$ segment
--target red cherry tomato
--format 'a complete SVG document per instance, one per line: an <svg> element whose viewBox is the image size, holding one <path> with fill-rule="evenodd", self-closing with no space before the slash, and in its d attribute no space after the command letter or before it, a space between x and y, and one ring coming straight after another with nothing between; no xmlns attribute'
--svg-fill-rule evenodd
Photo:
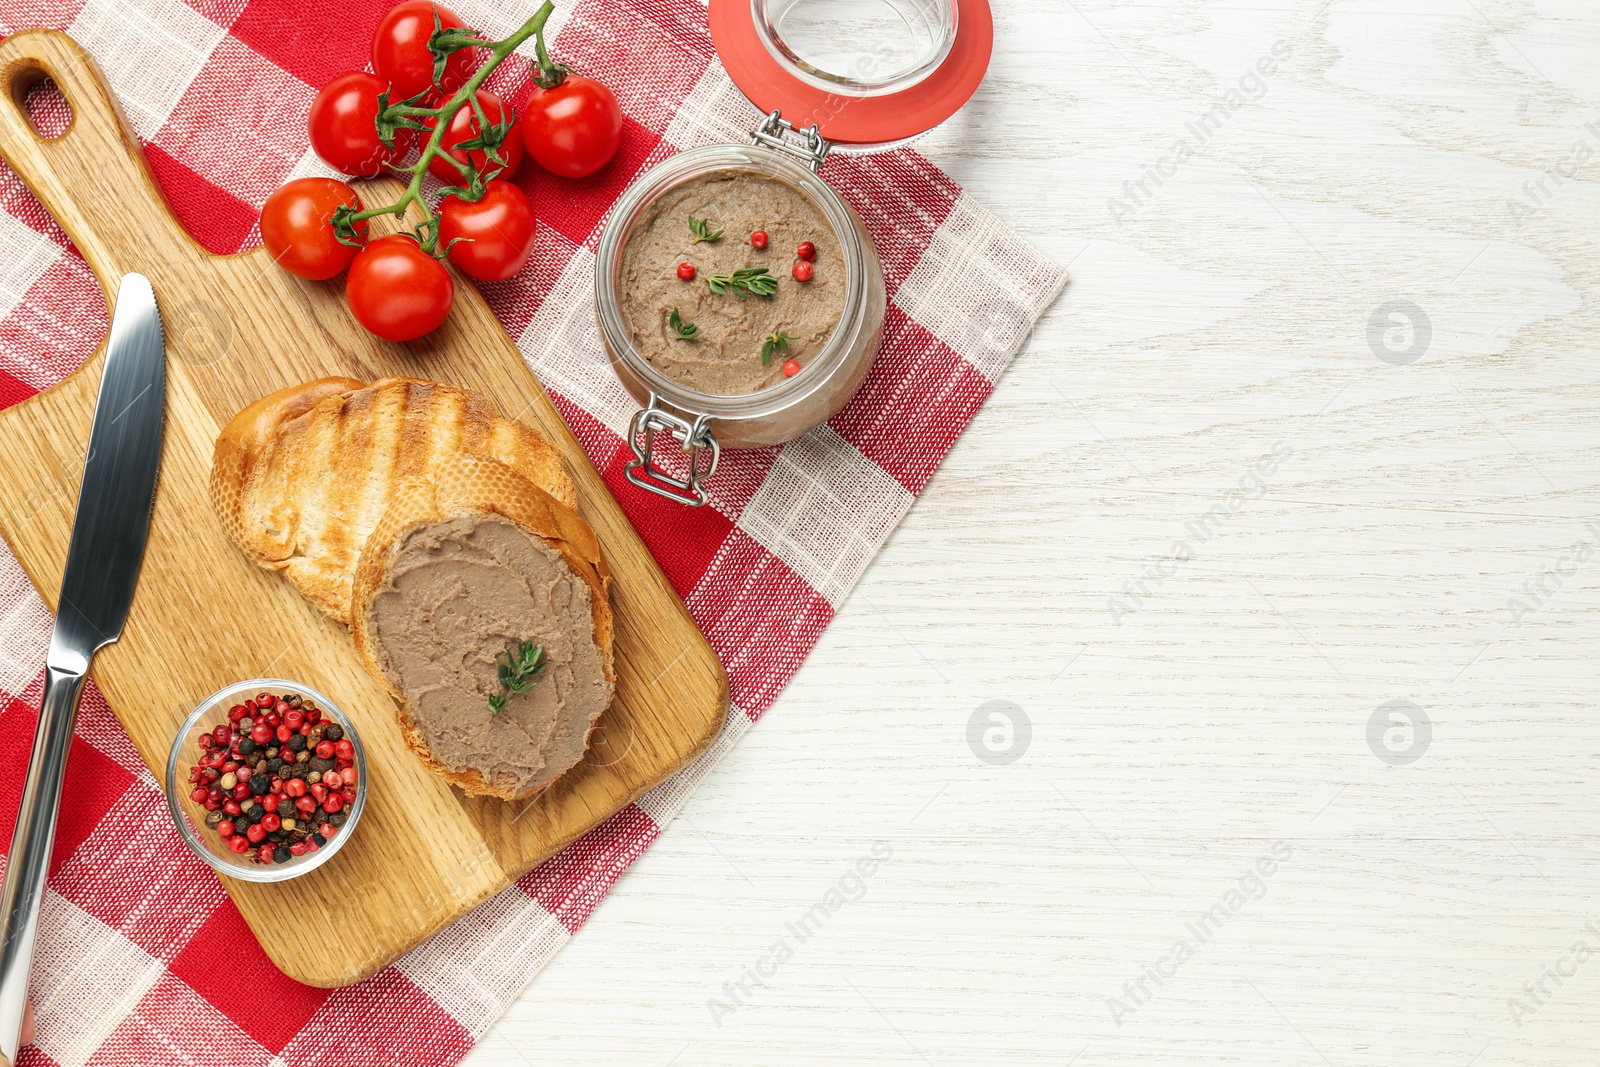
<svg viewBox="0 0 1600 1067"><path fill-rule="evenodd" d="M441 139L441 148L461 163L470 162L482 172L490 166L485 149L466 150L454 149L454 144L479 136L479 123L469 104L460 108L453 116ZM501 157L505 160L504 169L498 172L498 177L509 178L516 170L525 155L519 120L514 122L499 150ZM496 94L488 90L479 90L476 95L487 118L494 124L503 123L511 112ZM444 159L436 158L430 162L429 171L434 177L448 185L466 185L466 178Z"/></svg>
<svg viewBox="0 0 1600 1067"><path fill-rule="evenodd" d="M559 176L577 178L592 174L611 160L620 146L623 123L621 110L613 93L598 81L569 73L562 83L550 89L536 87L524 108L521 125L528 152L541 167Z"/></svg>
<svg viewBox="0 0 1600 1067"><path fill-rule="evenodd" d="M436 11L441 28L459 28L465 25L454 13L427 0L407 0L389 11L380 22L373 38L372 51L373 68L377 75L392 85L391 99L397 101L436 89L433 79L434 58L426 46L435 29L434 18ZM452 52L447 60L438 87L447 96L458 90L472 74L475 65L471 49Z"/></svg>
<svg viewBox="0 0 1600 1067"><path fill-rule="evenodd" d="M448 271L409 235L393 234L371 241L352 261L346 284L346 299L357 320L372 333L391 341L402 342L416 339L436 329L445 320L453 302L454 285Z"/></svg>
<svg viewBox="0 0 1600 1067"><path fill-rule="evenodd" d="M450 261L466 275L482 281L500 281L515 275L527 261L532 250L536 226L534 213L528 197L510 182L496 180L488 183L483 198L475 202L468 202L451 195L440 201L440 244L447 248Z"/></svg>
<svg viewBox="0 0 1600 1067"><path fill-rule="evenodd" d="M383 146L375 127L378 108L377 96L388 84L370 73L353 72L339 76L319 92L311 108L309 126L311 144L320 157L336 169L348 175L372 176L381 172L385 163L399 159L410 147L413 131L401 130L396 133L393 148Z"/></svg>

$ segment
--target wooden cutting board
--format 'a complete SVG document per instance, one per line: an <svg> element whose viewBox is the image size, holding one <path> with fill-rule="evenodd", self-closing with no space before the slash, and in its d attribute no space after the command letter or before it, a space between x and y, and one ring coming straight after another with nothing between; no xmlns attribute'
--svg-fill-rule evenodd
<svg viewBox="0 0 1600 1067"><path fill-rule="evenodd" d="M264 251L216 257L195 244L174 218L94 61L72 39L52 31L27 31L0 42L0 152L78 246L111 300L121 275L135 270L151 278L163 316L168 352L167 418L160 479L142 575L123 638L96 657L93 676L159 782L177 725L199 699L235 680L270 675L301 681L330 695L356 722L369 753L369 800L359 828L331 864L281 886L223 883L274 963L295 979L321 987L360 981L482 902L679 769L709 744L723 721L729 692L721 665L572 435L473 285L458 277L454 313L436 335L405 346L378 341L353 321L339 282L303 282L278 269ZM533 423L563 451L581 497L580 510L597 532L615 576L617 691L585 762L531 804L467 798L425 771L400 737L390 697L362 670L344 628L320 615L281 578L253 567L225 538L207 500L206 482L215 436L246 403L289 384L337 373L365 380L401 373L471 387L493 399L504 414ZM51 609L55 606L104 350L62 383L0 414L0 531ZM54 79L74 112L68 132L46 141L32 129L20 107L26 90L44 76ZM398 199L399 183L387 179L361 187L368 203Z"/></svg>

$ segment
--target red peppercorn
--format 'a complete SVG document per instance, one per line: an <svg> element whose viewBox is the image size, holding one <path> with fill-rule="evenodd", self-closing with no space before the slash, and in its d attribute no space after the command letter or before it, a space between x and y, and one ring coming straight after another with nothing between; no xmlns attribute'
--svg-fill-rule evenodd
<svg viewBox="0 0 1600 1067"><path fill-rule="evenodd" d="M693 281L697 275L697 271L694 265L688 262L681 262L677 268L677 276L684 281Z"/></svg>
<svg viewBox="0 0 1600 1067"><path fill-rule="evenodd" d="M274 855L275 847L269 843L261 846L257 855L259 862L265 865L269 865L274 862Z"/></svg>
<svg viewBox="0 0 1600 1067"><path fill-rule="evenodd" d="M318 708L312 708L307 713L307 722L314 724L322 722L322 711Z"/></svg>
<svg viewBox="0 0 1600 1067"><path fill-rule="evenodd" d="M274 703L274 712L281 716L291 710L290 705L285 701L280 699Z"/></svg>
<svg viewBox="0 0 1600 1067"><path fill-rule="evenodd" d="M248 714L248 709L242 704L236 704L229 709L228 718L231 723L236 723Z"/></svg>
<svg viewBox="0 0 1600 1067"><path fill-rule="evenodd" d="M251 737L254 742L259 745L267 744L273 737L273 731L263 722L259 722L251 729Z"/></svg>
<svg viewBox="0 0 1600 1067"><path fill-rule="evenodd" d="M308 814L314 811L318 806L317 800L310 796L300 796L295 802L295 807L300 811Z"/></svg>
<svg viewBox="0 0 1600 1067"><path fill-rule="evenodd" d="M252 843L259 843L266 836L267 832L260 823L248 827L245 834Z"/></svg>
<svg viewBox="0 0 1600 1067"><path fill-rule="evenodd" d="M308 790L307 784L303 779L295 778L287 780L283 785L283 792L292 797L300 797L305 795Z"/></svg>
<svg viewBox="0 0 1600 1067"><path fill-rule="evenodd" d="M234 836L235 828L233 822L229 820L224 820L217 824L216 828L219 835L226 838Z"/></svg>
<svg viewBox="0 0 1600 1067"><path fill-rule="evenodd" d="M275 733L277 740L281 743L286 743L295 732L286 724L277 726Z"/></svg>
<svg viewBox="0 0 1600 1067"><path fill-rule="evenodd" d="M805 261L813 261L818 253L815 244L810 241L806 241L799 244L797 251L798 258Z"/></svg>
<svg viewBox="0 0 1600 1067"><path fill-rule="evenodd" d="M314 751L318 757L324 759L332 759L335 753L335 747L333 742L327 740L323 740L318 743Z"/></svg>
<svg viewBox="0 0 1600 1067"><path fill-rule="evenodd" d="M319 781L310 785L309 789L311 796L319 802L326 798L329 792L328 787Z"/></svg>
<svg viewBox="0 0 1600 1067"><path fill-rule="evenodd" d="M220 769L222 774L226 774L236 772L239 768L239 762L230 760L223 764Z"/></svg>
<svg viewBox="0 0 1600 1067"><path fill-rule="evenodd" d="M264 718L265 723L275 731L281 725L281 717L276 713L268 713Z"/></svg>
<svg viewBox="0 0 1600 1067"><path fill-rule="evenodd" d="M319 832L324 839L330 839L335 835L337 828L330 822L323 822L319 828Z"/></svg>
<svg viewBox="0 0 1600 1067"><path fill-rule="evenodd" d="M768 246L769 240L768 234L763 230L756 230L751 235L750 242L753 247L757 249L764 249Z"/></svg>
<svg viewBox="0 0 1600 1067"><path fill-rule="evenodd" d="M237 816L242 814L242 807L239 801L230 799L223 803L222 810L230 816Z"/></svg>
<svg viewBox="0 0 1600 1067"><path fill-rule="evenodd" d="M341 794L337 793L330 793L323 801L322 806L322 810L330 814L339 812L344 807L344 800Z"/></svg>
<svg viewBox="0 0 1600 1067"><path fill-rule="evenodd" d="M271 833L281 828L281 817L274 813L269 813L264 815L260 821L259 825L263 827L267 833Z"/></svg>
<svg viewBox="0 0 1600 1067"><path fill-rule="evenodd" d="M814 272L813 265L809 262L803 260L795 263L792 269L792 274L795 280L803 283L808 282L812 279Z"/></svg>
<svg viewBox="0 0 1600 1067"><path fill-rule="evenodd" d="M263 692L255 698L256 705L261 708L270 708L276 703L277 697L270 693Z"/></svg>
<svg viewBox="0 0 1600 1067"><path fill-rule="evenodd" d="M352 759L354 755L354 747L352 742L347 739L342 738L335 743L335 752L340 759Z"/></svg>
<svg viewBox="0 0 1600 1067"><path fill-rule="evenodd" d="M202 803L208 798L208 789L204 786L197 786L191 793L191 800L196 803Z"/></svg>
<svg viewBox="0 0 1600 1067"><path fill-rule="evenodd" d="M339 773L342 784L346 786L352 786L358 781L358 776L355 766L341 767Z"/></svg>
<svg viewBox="0 0 1600 1067"><path fill-rule="evenodd" d="M204 808L208 811L212 811L217 810L222 807L223 801L208 796L202 803Z"/></svg>
<svg viewBox="0 0 1600 1067"><path fill-rule="evenodd" d="M212 730L211 735L216 745L226 745L229 739L229 728L225 725L220 724Z"/></svg>
<svg viewBox="0 0 1600 1067"><path fill-rule="evenodd" d="M235 800L240 801L247 799L251 796L251 791L247 782L238 782L232 791L232 795Z"/></svg>
<svg viewBox="0 0 1600 1067"><path fill-rule="evenodd" d="M799 373L801 369L801 365L795 359L790 359L785 361L782 367L782 371L785 377L792 377Z"/></svg>
<svg viewBox="0 0 1600 1067"><path fill-rule="evenodd" d="M292 843L289 847L292 856L297 857L304 855L308 850L308 845L303 841Z"/></svg>
<svg viewBox="0 0 1600 1067"><path fill-rule="evenodd" d="M331 770L323 773L321 781L326 787L331 789L339 787L342 783L342 777L340 772Z"/></svg>
<svg viewBox="0 0 1600 1067"><path fill-rule="evenodd" d="M292 730L298 731L304 722L305 718L304 713L297 709L291 709L284 714L284 724Z"/></svg>
<svg viewBox="0 0 1600 1067"><path fill-rule="evenodd" d="M244 835L236 835L227 840L227 846L234 854L244 854L249 848L249 843Z"/></svg>
<svg viewBox="0 0 1600 1067"><path fill-rule="evenodd" d="M212 749L217 742L211 734L202 734L197 743L201 749L208 751Z"/></svg>

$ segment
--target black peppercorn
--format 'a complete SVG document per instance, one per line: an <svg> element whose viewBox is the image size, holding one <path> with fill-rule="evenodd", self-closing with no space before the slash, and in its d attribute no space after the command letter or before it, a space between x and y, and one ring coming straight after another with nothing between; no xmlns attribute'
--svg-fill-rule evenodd
<svg viewBox="0 0 1600 1067"><path fill-rule="evenodd" d="M286 797L280 801L276 812L283 817L294 817L298 811L292 798Z"/></svg>
<svg viewBox="0 0 1600 1067"><path fill-rule="evenodd" d="M290 748L296 752L303 751L306 747L306 738L298 733L293 733L290 737L288 744Z"/></svg>
<svg viewBox="0 0 1600 1067"><path fill-rule="evenodd" d="M250 777L249 784L251 793L256 796L262 796L268 794L271 788L271 775L258 773Z"/></svg>
<svg viewBox="0 0 1600 1067"><path fill-rule="evenodd" d="M321 772L326 772L335 768L335 761L328 759L323 759L319 757L314 757L309 760L310 770Z"/></svg>
<svg viewBox="0 0 1600 1067"><path fill-rule="evenodd" d="M335 722L327 724L324 736L328 740L336 742L343 738L343 731L341 726Z"/></svg>
<svg viewBox="0 0 1600 1067"><path fill-rule="evenodd" d="M275 863L284 863L292 858L292 854L288 847L280 846L274 850L273 856Z"/></svg>
<svg viewBox="0 0 1600 1067"><path fill-rule="evenodd" d="M267 762L266 771L273 776L279 776L284 766L284 762L280 759L275 758Z"/></svg>
<svg viewBox="0 0 1600 1067"><path fill-rule="evenodd" d="M218 809L207 812L205 819L206 826L210 829L215 829L219 823L225 820L228 816L221 809Z"/></svg>
<svg viewBox="0 0 1600 1067"><path fill-rule="evenodd" d="M328 821L332 823L335 827L343 827L348 816L347 811L342 810L328 816Z"/></svg>
<svg viewBox="0 0 1600 1067"><path fill-rule="evenodd" d="M258 746L254 740L247 736L242 739L238 742L238 749L241 754L248 755L254 754L257 750Z"/></svg>
<svg viewBox="0 0 1600 1067"><path fill-rule="evenodd" d="M294 757L297 763L305 763L311 758L311 754L309 750L303 750L297 753L296 752Z"/></svg>

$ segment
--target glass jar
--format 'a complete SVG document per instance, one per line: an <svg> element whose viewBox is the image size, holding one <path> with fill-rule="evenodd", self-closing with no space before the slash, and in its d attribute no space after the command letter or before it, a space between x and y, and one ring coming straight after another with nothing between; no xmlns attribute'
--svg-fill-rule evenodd
<svg viewBox="0 0 1600 1067"><path fill-rule="evenodd" d="M927 79L946 60L955 42L960 16L953 0L751 0L753 21L763 47L788 73L816 88L849 97L876 97L902 92Z"/></svg>
<svg viewBox="0 0 1600 1067"><path fill-rule="evenodd" d="M800 133L774 111L754 133L750 145L724 144L691 149L664 161L641 176L618 201L603 228L597 252L595 291L599 331L614 372L643 409L631 421L629 438L634 454L624 474L636 486L691 506L702 506L710 497L701 483L715 472L722 448L744 449L766 447L790 441L829 419L849 401L869 372L882 337L887 301L883 269L874 245L857 213L816 174L829 148L815 128ZM632 344L622 312L619 288L624 250L638 220L662 196L696 177L725 172L745 173L788 184L815 205L832 229L847 281L840 320L820 353L791 379L747 395L721 395L698 392L659 372ZM659 434L677 443L675 448L660 449Z"/></svg>

